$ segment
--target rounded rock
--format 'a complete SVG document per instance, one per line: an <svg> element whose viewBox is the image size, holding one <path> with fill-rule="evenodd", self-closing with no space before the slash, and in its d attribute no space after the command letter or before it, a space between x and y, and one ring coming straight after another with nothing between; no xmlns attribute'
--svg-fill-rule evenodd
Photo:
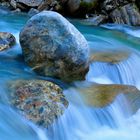
<svg viewBox="0 0 140 140"><path fill-rule="evenodd" d="M89 49L88 44L86 40L82 34L68 21L62 16L59 14L55 12L49 11L44 11L32 17L27 23L20 33L20 42L23 52L24 57L27 64L32 67L35 71L41 75L45 76L49 76L53 77L58 78L64 81L69 82L76 80L83 80L88 70L89 53Z"/></svg>
<svg viewBox="0 0 140 140"><path fill-rule="evenodd" d="M10 98L10 104L12 104L20 113L22 115L27 119L30 120L40 126L45 128L52 124L53 122L63 114L65 110L68 106L68 102L63 94L62 89L57 85L51 82L43 80L18 80L9 84Z"/></svg>

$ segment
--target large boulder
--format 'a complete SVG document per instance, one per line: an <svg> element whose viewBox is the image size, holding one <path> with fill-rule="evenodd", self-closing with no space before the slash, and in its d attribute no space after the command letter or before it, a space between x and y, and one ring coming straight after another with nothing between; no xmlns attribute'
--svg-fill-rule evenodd
<svg viewBox="0 0 140 140"><path fill-rule="evenodd" d="M30 120L38 125L46 128L47 127L50 125L63 114L65 110L68 106L68 102L62 92L62 89L57 85L51 82L42 80L19 80L12 82L9 84L10 100L10 104L17 109L17 111L27 119Z"/></svg>
<svg viewBox="0 0 140 140"><path fill-rule="evenodd" d="M70 82L76 80L83 80L88 70L89 48L86 40L83 36L72 24L59 14L55 12L48 11L44 11L32 17L27 23L20 33L20 42L25 60L26 63L31 67L38 73L41 75L55 77L55 78L59 78L67 82Z"/></svg>
<svg viewBox="0 0 140 140"><path fill-rule="evenodd" d="M16 39L15 38L11 33L5 32L0 32L0 52L7 49L11 47L16 43Z"/></svg>

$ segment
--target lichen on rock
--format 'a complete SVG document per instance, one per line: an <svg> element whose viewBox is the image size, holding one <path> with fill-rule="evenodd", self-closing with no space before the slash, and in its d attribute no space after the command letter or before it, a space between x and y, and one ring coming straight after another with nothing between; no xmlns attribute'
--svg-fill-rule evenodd
<svg viewBox="0 0 140 140"><path fill-rule="evenodd" d="M9 85L9 89L10 97L9 99L10 103L13 107L17 109L17 111L27 119L30 120L40 126L45 128L49 126L50 125L63 114L65 110L68 106L68 102L63 94L62 89L57 85L51 82L42 80L16 80L18 81L10 82Z"/></svg>

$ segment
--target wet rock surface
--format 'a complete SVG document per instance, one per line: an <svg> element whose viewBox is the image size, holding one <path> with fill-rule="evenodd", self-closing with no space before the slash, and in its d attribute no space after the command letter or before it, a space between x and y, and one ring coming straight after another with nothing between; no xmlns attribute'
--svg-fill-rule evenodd
<svg viewBox="0 0 140 140"><path fill-rule="evenodd" d="M11 33L5 32L0 32L0 52L10 48L11 47L16 43L16 39L15 38Z"/></svg>
<svg viewBox="0 0 140 140"><path fill-rule="evenodd" d="M35 7L40 5L43 0L14 0L18 3L22 3L28 6Z"/></svg>
<svg viewBox="0 0 140 140"><path fill-rule="evenodd" d="M58 0L44 0L46 1L42 1L42 2L38 7L37 9L40 11L47 10L53 11L57 11L61 9L62 8L60 3L62 2Z"/></svg>
<svg viewBox="0 0 140 140"><path fill-rule="evenodd" d="M9 1L3 0L1 4L1 5L9 7L11 6L12 11L13 10L20 9L21 11L28 12L33 8L41 12L41 11L45 10L56 11L66 16L82 18L89 18L89 22L91 25L91 18L89 17L92 17L92 25L99 25L105 23L109 23L126 24L134 26L139 26L140 24L140 4L139 0L11 0Z"/></svg>
<svg viewBox="0 0 140 140"><path fill-rule="evenodd" d="M17 111L27 119L30 120L40 126L45 128L49 126L50 125L62 115L67 107L68 107L68 102L62 92L62 89L57 85L51 82L42 80L16 80L18 81L11 82L9 85L10 100L10 104L17 109Z"/></svg>
<svg viewBox="0 0 140 140"><path fill-rule="evenodd" d="M132 4L128 4L120 8L115 9L115 10L110 13L110 17L111 17L114 23L123 24L131 25L135 26L139 26L140 24L140 14L138 8L137 9L136 5Z"/></svg>
<svg viewBox="0 0 140 140"><path fill-rule="evenodd" d="M97 107L104 107L110 105L115 99L119 94L124 94L128 100L128 101L131 105L134 112L138 110L140 104L140 100L139 96L140 92L135 86L128 85L110 84L109 85L101 84L91 83L89 86L83 87L77 89L80 93L82 95L83 99L87 105Z"/></svg>
<svg viewBox="0 0 140 140"><path fill-rule="evenodd" d="M26 63L31 67L39 74L41 75L55 77L67 82L71 82L77 80L83 80L88 70L89 53L89 49L88 44L85 38L84 37L72 24L59 14L55 12L47 11L46 12L42 12L34 16L29 20L20 33L20 42L25 60Z"/></svg>
<svg viewBox="0 0 140 140"><path fill-rule="evenodd" d="M103 9L104 13L105 13L110 16L108 16L110 21L114 23L121 24L126 24L134 26L139 26L140 24L140 12L138 8L138 4L134 1L136 0L104 0L104 1L101 5L101 9Z"/></svg>
<svg viewBox="0 0 140 140"><path fill-rule="evenodd" d="M132 112L135 113L139 110L140 106L140 92L139 91L133 94L133 92L131 93L125 94L126 97L130 106L131 106Z"/></svg>
<svg viewBox="0 0 140 140"><path fill-rule="evenodd" d="M41 4L42 0L10 0L10 4L13 9L21 8L20 9L22 10L27 11L31 8L36 8Z"/></svg>
<svg viewBox="0 0 140 140"><path fill-rule="evenodd" d="M127 0L103 0L102 4L101 2L101 6L104 10L109 11L111 11L115 9L121 7L119 6L123 6L129 3L130 2L134 1L132 0L133 1L129 0L131 1Z"/></svg>
<svg viewBox="0 0 140 140"><path fill-rule="evenodd" d="M126 60L131 56L131 52L129 50L125 51L127 50L114 50L102 51L98 51L94 49L93 49L91 54L90 56L90 60L91 64L93 62L104 62L112 64L116 64Z"/></svg>

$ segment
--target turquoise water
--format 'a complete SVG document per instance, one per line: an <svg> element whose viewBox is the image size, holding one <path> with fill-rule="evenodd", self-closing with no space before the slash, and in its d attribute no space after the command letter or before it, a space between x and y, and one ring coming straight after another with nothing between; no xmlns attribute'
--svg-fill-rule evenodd
<svg viewBox="0 0 140 140"><path fill-rule="evenodd" d="M33 78L45 78L37 76L24 62L21 49L19 45L18 37L20 29L24 26L28 18L24 15L16 15L4 14L0 16L0 31L5 31L10 32L14 34L17 40L17 44L12 48L4 52L0 52L0 139L5 140L64 140L109 140L139 140L140 134L140 114L139 110L135 115L131 115L131 108L128 102L123 95L118 96L114 102L110 105L106 107L99 109L100 108L89 107L85 105L76 90L72 87L65 90L64 92L70 104L64 115L57 121L47 130L43 130L32 123L23 118L12 108L7 104L8 101L6 87L6 81L24 78L28 79ZM85 36L88 41L90 48L95 48L100 51L105 50L107 51L112 50L114 51L119 50L128 50L131 52L131 56L128 59L117 64L111 64L100 62L95 62L90 65L90 69L86 77L86 81L108 84L118 83L119 84L129 84L137 86L140 90L140 56L139 52L140 46L140 33L139 28L130 27L126 26L112 25L104 25L100 27L95 27L83 25L77 21L71 21L81 32ZM82 83L75 82L75 85L82 86ZM59 82L60 85L65 83Z"/></svg>

